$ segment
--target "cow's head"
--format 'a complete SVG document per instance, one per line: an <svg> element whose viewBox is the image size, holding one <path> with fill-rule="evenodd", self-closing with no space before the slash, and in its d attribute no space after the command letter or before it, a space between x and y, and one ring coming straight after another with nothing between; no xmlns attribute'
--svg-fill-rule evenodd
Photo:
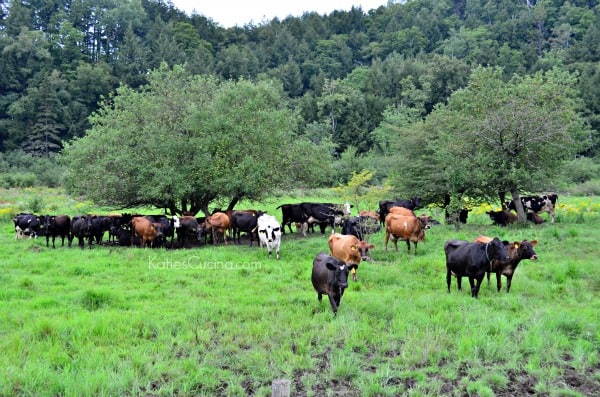
<svg viewBox="0 0 600 397"><path fill-rule="evenodd" d="M332 287L338 289L340 296L343 295L344 289L348 287L348 275L350 271L356 269L357 265L353 264L348 266L345 262L337 260L338 261L327 261L326 266L330 272L329 283Z"/></svg>
<svg viewBox="0 0 600 397"><path fill-rule="evenodd" d="M537 244L537 240L527 241L529 240L525 240L520 243L515 241L513 244L515 249L517 249L520 257L523 259L537 260L538 258L537 254L533 248Z"/></svg>

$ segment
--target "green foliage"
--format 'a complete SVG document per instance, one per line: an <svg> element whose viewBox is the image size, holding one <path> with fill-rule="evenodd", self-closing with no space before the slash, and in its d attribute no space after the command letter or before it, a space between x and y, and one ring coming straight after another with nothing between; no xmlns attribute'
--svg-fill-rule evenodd
<svg viewBox="0 0 600 397"><path fill-rule="evenodd" d="M372 208L377 208L378 202L380 197L385 197L390 192L391 188L389 185L381 186L375 186L370 184L373 178L374 174L372 171L366 169L359 172L353 171L351 179L347 184L339 186L333 189L337 193L345 200L353 204L356 211L364 210L368 210Z"/></svg>
<svg viewBox="0 0 600 397"><path fill-rule="evenodd" d="M91 118L93 127L88 135L69 144L64 150L64 161L68 166L67 187L71 192L88 195L93 201L119 206L152 205L178 211L189 210L195 213L201 210L208 212L208 205L219 198L258 199L274 189L309 179L312 170L319 167L318 161L328 161L324 151L295 135L297 118L285 106L279 87L271 82L228 81L219 83L215 78L187 75L181 67L170 69L164 66L148 76L149 84L139 91L124 87ZM300 161L283 161L297 156Z"/></svg>
<svg viewBox="0 0 600 397"><path fill-rule="evenodd" d="M569 183L581 184L589 181L599 176L600 174L600 165L593 159L585 157L580 157L565 163L562 167L562 173L566 181Z"/></svg>

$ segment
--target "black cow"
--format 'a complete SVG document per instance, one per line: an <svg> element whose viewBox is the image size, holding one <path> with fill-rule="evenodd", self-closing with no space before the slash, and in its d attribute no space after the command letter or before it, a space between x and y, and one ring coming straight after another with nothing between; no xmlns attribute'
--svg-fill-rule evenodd
<svg viewBox="0 0 600 397"><path fill-rule="evenodd" d="M313 286L317 293L319 302L321 302L323 294L328 295L334 315L336 315L344 292L348 285L348 275L351 269L356 268L356 265L347 266L345 262L321 252L317 255L313 261L312 277L311 278Z"/></svg>
<svg viewBox="0 0 600 397"><path fill-rule="evenodd" d="M252 247L254 239L258 240L257 224L257 220L259 216L263 215L263 212L258 211L257 213L245 211L233 211L231 215L231 221L233 233L233 240L235 241L237 237L237 243L240 244L241 233L243 232L250 235L250 247Z"/></svg>
<svg viewBox="0 0 600 397"><path fill-rule="evenodd" d="M94 242L99 245L101 244L104 236L104 233L110 230L112 221L109 217L105 216L92 216L92 222L91 235L92 237L91 242Z"/></svg>
<svg viewBox="0 0 600 397"><path fill-rule="evenodd" d="M489 242L484 244L459 240L452 240L446 241L444 248L446 259L447 274L446 279L449 293L450 291L451 279L452 274L456 275L458 288L461 291L461 285L462 277L468 277L471 288L471 296L477 298L481 283L487 271L492 271L492 262L495 260L506 261L509 259L502 242L496 237Z"/></svg>
<svg viewBox="0 0 600 397"><path fill-rule="evenodd" d="M174 223L173 219L163 215L155 217L155 226L158 233L155 239L154 244L155 247L167 247L167 242L170 238L171 246L173 241L175 232Z"/></svg>
<svg viewBox="0 0 600 397"><path fill-rule="evenodd" d="M203 230L200 225L197 219L192 216L180 216L182 217L173 216L174 225L177 236L178 243L180 247L189 247L189 239L193 237L197 240L201 240Z"/></svg>
<svg viewBox="0 0 600 397"><path fill-rule="evenodd" d="M43 222L41 218L35 215L28 213L21 213L17 214L13 220L15 228L15 239L21 238L25 235L27 235L31 238L36 238L41 235L43 235Z"/></svg>
<svg viewBox="0 0 600 397"><path fill-rule="evenodd" d="M381 228L379 222L376 218L369 216L358 216L354 217L350 217L343 220L341 234L346 235L352 235L356 237L360 240L364 240L366 236L370 234L377 233Z"/></svg>
<svg viewBox="0 0 600 397"><path fill-rule="evenodd" d="M511 212L507 210L502 210L498 211L490 211L486 212L489 216L493 223L493 225L502 226L504 227L517 221L516 215Z"/></svg>
<svg viewBox="0 0 600 397"><path fill-rule="evenodd" d="M47 247L49 247L49 241L52 236L53 249L55 246L55 239L57 236L61 237L62 242L61 246L64 246L64 241L66 236L68 242L71 226L71 218L67 215L61 215L55 216L51 215L47 215L43 217L44 221L44 226L47 244Z"/></svg>
<svg viewBox="0 0 600 397"><path fill-rule="evenodd" d="M537 214L543 212L549 212L551 220L551 224L554 224L555 218L555 207L558 200L558 194L546 194L548 195L530 196L525 196L521 197L521 202L526 213L533 213ZM505 203L506 207L510 210L517 211L516 206L514 200L510 200L509 202Z"/></svg>
<svg viewBox="0 0 600 397"><path fill-rule="evenodd" d="M326 227L330 225L333 229L337 219L341 219L346 214L342 205L329 203L300 203L303 220L302 222L307 225L318 224L320 228L321 234L325 234Z"/></svg>
<svg viewBox="0 0 600 397"><path fill-rule="evenodd" d="M93 237L92 232L92 215L81 215L73 217L71 224L71 232L69 236L69 247L71 247L73 240L76 236L78 240L78 244L83 250L85 242L85 239L88 239L88 247L91 248L92 244Z"/></svg>
<svg viewBox="0 0 600 397"><path fill-rule="evenodd" d="M291 225L293 223L303 223L304 221L303 217L302 212L301 204L283 204L275 208L281 208L282 214L282 234L285 234L285 226L287 225L291 233L293 232Z"/></svg>
<svg viewBox="0 0 600 397"><path fill-rule="evenodd" d="M395 207L393 206L403 207L413 211L421 206L421 199L416 196L409 199L381 200L379 203L379 212L380 222L383 226L386 217L389 213L390 208Z"/></svg>

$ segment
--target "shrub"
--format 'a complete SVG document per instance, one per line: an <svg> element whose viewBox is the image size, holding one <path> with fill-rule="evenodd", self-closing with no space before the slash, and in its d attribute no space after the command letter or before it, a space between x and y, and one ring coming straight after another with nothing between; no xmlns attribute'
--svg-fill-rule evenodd
<svg viewBox="0 0 600 397"><path fill-rule="evenodd" d="M596 163L593 159L585 157L580 157L564 164L562 171L563 176L566 181L572 183L584 183L590 181L600 173L600 165Z"/></svg>

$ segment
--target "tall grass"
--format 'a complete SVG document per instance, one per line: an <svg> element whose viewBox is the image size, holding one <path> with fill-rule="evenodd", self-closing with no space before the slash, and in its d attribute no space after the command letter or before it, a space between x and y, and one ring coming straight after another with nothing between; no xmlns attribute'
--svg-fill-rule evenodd
<svg viewBox="0 0 600 397"><path fill-rule="evenodd" d="M10 220L0 222L0 395L254 395L269 396L272 379L290 378L293 395L415 396L596 395L600 392L600 349L598 243L600 237L598 199L566 198L557 210L557 225L497 228L475 210L467 225L459 231L444 225L430 229L416 256L399 243L399 252L383 249L383 232L371 237L373 261L360 264L357 282L351 282L335 318L326 299L320 304L310 282L311 262L318 251L327 251L326 237L315 234L308 237L286 234L282 246L282 260L269 259L265 250L234 245L175 250L108 247L47 249L44 239L15 241ZM457 292L455 279L450 293L446 289L443 241L452 238L472 239L481 233L509 240L537 239L538 261L522 261L516 273L510 293L496 291L495 283L483 285L479 299L472 299L467 288ZM285 202L319 199L313 196L286 197L260 203L280 218L274 207ZM76 202L55 211L73 214L82 209Z"/></svg>

